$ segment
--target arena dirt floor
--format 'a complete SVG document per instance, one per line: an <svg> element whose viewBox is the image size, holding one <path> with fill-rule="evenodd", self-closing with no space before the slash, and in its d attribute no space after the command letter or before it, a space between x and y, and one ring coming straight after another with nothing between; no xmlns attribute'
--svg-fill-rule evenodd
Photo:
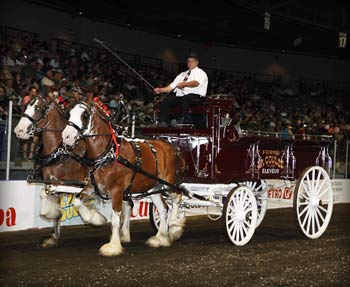
<svg viewBox="0 0 350 287"><path fill-rule="evenodd" d="M226 240L222 223L210 221L207 217L188 217L187 226L184 236L170 248L153 249L143 245L147 238L152 235L152 230L148 221L132 221L132 242L125 245L125 253L119 257L107 258L98 255L98 248L108 240L110 233L110 227L93 228L89 226L69 227L62 228L62 246L54 249L40 249L36 247L38 241L52 230L47 229L6 233L0 233L0 286L179 286L346 286L350 286L350 204L336 204L334 210L332 220L325 234L319 240L305 240L294 225L292 209L268 210L262 226L257 229L251 241L245 247L235 247Z"/></svg>

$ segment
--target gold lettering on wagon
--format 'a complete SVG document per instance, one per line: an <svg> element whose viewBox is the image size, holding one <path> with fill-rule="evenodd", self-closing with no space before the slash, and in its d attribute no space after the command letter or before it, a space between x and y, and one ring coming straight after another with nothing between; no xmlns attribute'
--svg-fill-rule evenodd
<svg viewBox="0 0 350 287"><path fill-rule="evenodd" d="M262 158L261 165L260 167L263 174L276 174L280 173L282 169L283 169L285 164L284 160L281 155L282 155L282 151L280 150L261 150L260 153Z"/></svg>

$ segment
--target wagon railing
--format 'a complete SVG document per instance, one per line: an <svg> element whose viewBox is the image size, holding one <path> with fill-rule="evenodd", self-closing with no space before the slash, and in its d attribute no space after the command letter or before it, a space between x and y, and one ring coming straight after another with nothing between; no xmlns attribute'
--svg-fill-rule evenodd
<svg viewBox="0 0 350 287"><path fill-rule="evenodd" d="M332 142L334 141L332 136L330 135L320 135L300 134L296 134L286 135L281 133L275 132L254 131L248 130L242 130L240 136L252 136L267 137L271 137L283 139L296 140L308 140L327 141Z"/></svg>

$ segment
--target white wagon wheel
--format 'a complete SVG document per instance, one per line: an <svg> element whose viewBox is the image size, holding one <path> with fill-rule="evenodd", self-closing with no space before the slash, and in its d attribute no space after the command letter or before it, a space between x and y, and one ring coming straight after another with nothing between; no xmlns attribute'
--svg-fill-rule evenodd
<svg viewBox="0 0 350 287"><path fill-rule="evenodd" d="M245 185L249 187L254 193L257 203L257 211L258 213L256 227L257 229L262 222L266 213L267 207L267 186L265 182L266 181L260 180L258 181L249 181L243 182L243 185Z"/></svg>
<svg viewBox="0 0 350 287"><path fill-rule="evenodd" d="M255 197L253 191L249 187L245 186L238 186L230 191L225 201L223 212L224 212L224 222L228 237L233 244L240 246L244 245L249 242L254 233L257 221L257 205Z"/></svg>
<svg viewBox="0 0 350 287"><path fill-rule="evenodd" d="M325 231L329 223L332 214L333 206L333 192L330 179L328 174L322 167L314 166L305 169L298 180L294 193L293 201L293 205L298 228L305 237L312 239L319 238Z"/></svg>

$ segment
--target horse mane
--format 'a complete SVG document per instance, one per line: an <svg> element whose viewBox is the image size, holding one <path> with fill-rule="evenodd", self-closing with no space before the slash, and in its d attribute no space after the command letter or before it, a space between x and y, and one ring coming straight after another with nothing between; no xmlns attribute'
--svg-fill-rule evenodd
<svg viewBox="0 0 350 287"><path fill-rule="evenodd" d="M62 115L66 118L67 118L67 114L68 108L65 107L64 104L61 103L56 101L52 101L52 104L60 113Z"/></svg>
<svg viewBox="0 0 350 287"><path fill-rule="evenodd" d="M93 100L93 105L96 109L97 112L104 120L109 121L110 117L110 112L108 108L104 103L100 101L98 97L95 97Z"/></svg>

